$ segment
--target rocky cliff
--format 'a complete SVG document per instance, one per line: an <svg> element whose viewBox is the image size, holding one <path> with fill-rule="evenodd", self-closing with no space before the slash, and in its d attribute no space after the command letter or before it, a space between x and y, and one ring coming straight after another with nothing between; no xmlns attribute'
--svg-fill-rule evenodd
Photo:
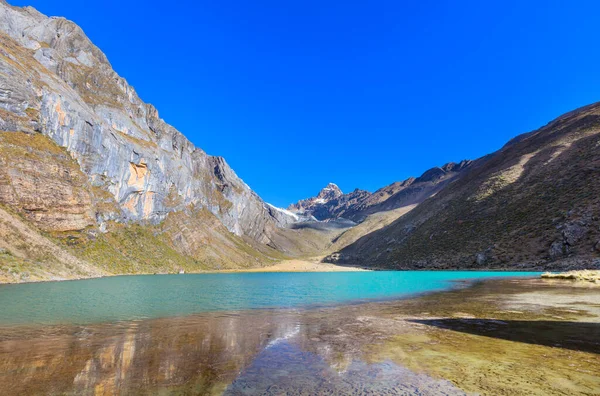
<svg viewBox="0 0 600 396"><path fill-rule="evenodd" d="M89 40L77 25L62 18L48 18L30 7L17 8L0 1L0 161L0 204L41 231L60 237L59 233L79 233L76 238L82 240L111 231L115 224L160 226L173 214L190 214L190 218L197 218L199 214L216 218L218 224L236 237L245 238L262 245L272 243L272 235L278 228L296 220L294 216L284 211L274 212L236 175L223 158L210 156L195 146L179 132L162 120L153 106L142 101L131 86L113 70L105 55ZM168 242L183 253L190 243L180 234Z"/></svg>
<svg viewBox="0 0 600 396"><path fill-rule="evenodd" d="M330 257L327 261L353 263L389 268L533 268L539 269L593 267L600 267L600 136L600 104L594 104L563 115L540 129L520 136L507 143L501 150L473 162L466 173L390 225L363 237Z"/></svg>
<svg viewBox="0 0 600 396"><path fill-rule="evenodd" d="M121 273L165 272L261 266L291 255L311 256L334 252L329 261L389 268L549 268L600 265L600 139L600 105L591 105L565 115L538 130L515 138L496 153L474 161L464 161L430 169L418 177L396 182L373 193L357 189L345 195L335 184L329 184L316 197L303 200L285 210L267 204L242 181L221 157L209 156L160 118L155 107L142 101L131 86L113 70L105 55L93 45L77 25L62 18L48 18L30 7L18 8L0 0L0 281L18 281L82 277Z"/></svg>

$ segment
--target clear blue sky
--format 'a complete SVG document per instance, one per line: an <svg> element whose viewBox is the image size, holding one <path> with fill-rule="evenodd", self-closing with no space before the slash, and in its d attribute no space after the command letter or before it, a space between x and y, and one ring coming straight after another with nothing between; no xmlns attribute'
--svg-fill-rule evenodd
<svg viewBox="0 0 600 396"><path fill-rule="evenodd" d="M306 0L302 1L156 1L8 0L14 5L32 5L45 14L64 16L76 22L107 55L116 71L134 86L143 100L155 104L161 116L209 154L224 156L237 173L268 202L281 206L315 194L331 180L347 192L357 187L371 191L446 162L479 157L498 149L513 136L536 128L567 111L600 100L600 2L594 1L355 1Z"/></svg>

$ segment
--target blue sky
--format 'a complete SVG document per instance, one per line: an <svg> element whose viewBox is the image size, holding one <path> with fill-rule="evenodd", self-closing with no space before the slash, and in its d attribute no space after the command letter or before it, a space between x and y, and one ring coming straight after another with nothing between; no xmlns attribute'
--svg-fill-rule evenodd
<svg viewBox="0 0 600 396"><path fill-rule="evenodd" d="M479 157L496 150L515 135L538 128L566 111L600 100L599 2L591 1L353 1L155 1L9 0L12 5L31 5L47 15L64 16L76 22L107 55L116 71L134 86L143 100L155 104L161 116L209 154L224 156L237 173L268 202L281 206L315 194L331 180L347 192L357 187L371 191L446 162Z"/></svg>

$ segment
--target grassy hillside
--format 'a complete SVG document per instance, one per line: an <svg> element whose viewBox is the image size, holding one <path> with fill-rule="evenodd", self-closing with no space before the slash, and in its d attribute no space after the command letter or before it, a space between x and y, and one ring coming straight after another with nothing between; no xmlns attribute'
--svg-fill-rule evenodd
<svg viewBox="0 0 600 396"><path fill-rule="evenodd" d="M536 267L547 268L596 266L600 253L600 106L595 104L564 115L541 129L514 139L498 152L478 160L467 174L392 224L362 238L328 258L327 260L390 268L507 268Z"/></svg>

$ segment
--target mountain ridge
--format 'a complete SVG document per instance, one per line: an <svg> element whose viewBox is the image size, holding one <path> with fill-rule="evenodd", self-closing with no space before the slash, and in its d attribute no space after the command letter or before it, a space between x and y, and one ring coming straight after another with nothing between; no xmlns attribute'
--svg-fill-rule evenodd
<svg viewBox="0 0 600 396"><path fill-rule="evenodd" d="M334 183L330 183L314 197L301 200L289 206L288 210L306 215L313 216L318 220L346 219L358 223L364 221L368 215L383 211L387 211L418 204L439 191L471 166L472 161L464 160L458 163L451 162L438 167L434 167L427 170L419 177L410 177L403 181L395 182L372 193L357 188L350 193L344 194Z"/></svg>
<svg viewBox="0 0 600 396"><path fill-rule="evenodd" d="M326 259L331 262L353 263L393 269L502 268L528 268L545 269L590 268L600 267L600 182L596 176L600 170L600 103L595 103L575 110L558 117L539 129L513 138L498 151L474 161L469 172L391 224L359 239Z"/></svg>

